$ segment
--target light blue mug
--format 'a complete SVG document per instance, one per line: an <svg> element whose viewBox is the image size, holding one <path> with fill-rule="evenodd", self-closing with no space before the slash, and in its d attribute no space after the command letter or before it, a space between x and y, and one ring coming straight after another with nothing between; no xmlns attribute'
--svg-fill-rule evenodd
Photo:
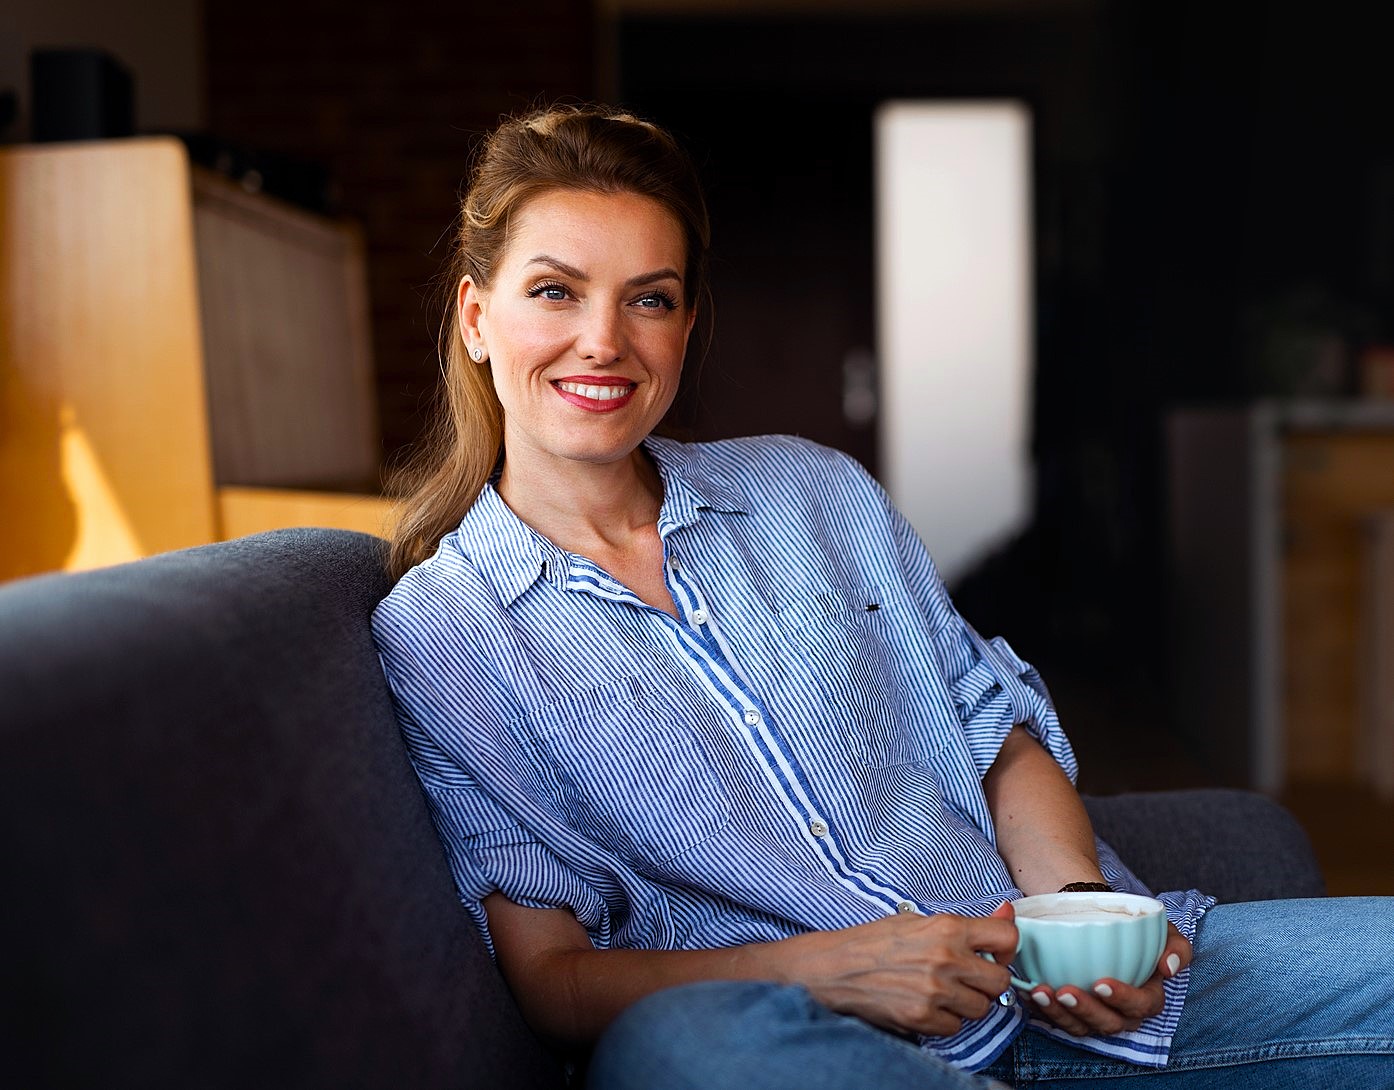
<svg viewBox="0 0 1394 1090"><path fill-rule="evenodd" d="M1163 904L1155 899L1123 893L1086 892L1036 895L1013 902L1020 944L1013 960L1015 986L1027 990L1043 984L1055 989L1068 985L1086 989L1105 977L1137 987L1150 978L1157 969L1167 936L1167 921Z"/></svg>

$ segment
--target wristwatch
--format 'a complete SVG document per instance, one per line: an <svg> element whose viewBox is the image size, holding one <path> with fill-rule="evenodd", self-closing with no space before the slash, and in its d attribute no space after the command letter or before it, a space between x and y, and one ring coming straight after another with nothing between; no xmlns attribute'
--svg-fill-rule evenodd
<svg viewBox="0 0 1394 1090"><path fill-rule="evenodd" d="M1083 881L1085 882L1072 882L1062 887L1058 892L1063 893L1090 892L1113 892L1112 888L1104 883Z"/></svg>

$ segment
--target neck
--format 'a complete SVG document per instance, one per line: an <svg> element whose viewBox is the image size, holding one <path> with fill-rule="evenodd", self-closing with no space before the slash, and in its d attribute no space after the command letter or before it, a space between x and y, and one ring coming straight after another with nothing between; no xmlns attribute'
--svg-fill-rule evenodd
<svg viewBox="0 0 1394 1090"><path fill-rule="evenodd" d="M565 550L593 556L597 550L623 549L637 533L653 531L664 495L658 471L641 446L627 458L606 464L569 463L563 466L540 467L519 459L510 459L507 454L497 489L501 497L521 520Z"/></svg>

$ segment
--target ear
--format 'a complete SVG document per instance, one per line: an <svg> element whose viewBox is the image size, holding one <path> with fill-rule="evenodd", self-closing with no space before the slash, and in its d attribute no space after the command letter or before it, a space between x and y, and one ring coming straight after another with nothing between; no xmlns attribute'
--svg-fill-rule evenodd
<svg viewBox="0 0 1394 1090"><path fill-rule="evenodd" d="M485 295L469 275L465 275L457 288L457 327L467 352L471 354L477 349L482 350L485 360L488 356L486 323L484 311Z"/></svg>

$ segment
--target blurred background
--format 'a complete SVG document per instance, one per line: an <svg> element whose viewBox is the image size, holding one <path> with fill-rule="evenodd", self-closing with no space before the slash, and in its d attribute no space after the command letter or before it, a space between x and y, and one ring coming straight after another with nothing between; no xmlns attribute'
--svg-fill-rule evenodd
<svg viewBox="0 0 1394 1090"><path fill-rule="evenodd" d="M671 127L692 151L706 180L715 228L715 335L694 353L677 425L698 439L778 430L798 433L853 453L902 500L918 476L967 478L1005 444L1021 464L1005 508L976 485L918 527L933 551L943 529L998 511L944 571L962 611L983 632L1004 634L1047 678L1082 760L1081 786L1094 792L1204 785L1251 785L1286 800L1312 831L1334 892L1394 893L1394 150L1384 42L1368 6L1349 1L1227 5L1131 0L543 0L524 5L233 0L9 0L0 34L0 242L8 259L0 286L0 364L9 416L0 456L21 467L0 480L8 536L24 537L37 478L70 485L46 549L35 545L2 574L78 565L85 514L68 460L82 455L111 508L122 507L118 468L74 429L97 415L27 371L43 241L25 186L52 197L53 222L71 222L91 178L60 199L45 156L84 141L172 137L194 171L195 261L202 293L189 314L212 426L196 459L172 448L137 469L144 480L199 468L212 537L259 526L233 517L269 488L374 496L390 466L420 437L436 386L441 261L471 148L501 115L560 98L615 101ZM985 309L1023 332L1007 349L1008 392L955 377L980 371L971 349L951 367L933 345L955 314L925 314L927 346L898 359L888 343L890 282L921 277L916 255L968 269L977 257L971 234L949 252L933 224L894 271L885 255L909 237L888 171L888 122L897 109L985 107L987 119L1016 118L1006 191L966 184L1021 213L1019 237L997 249L1006 310ZM309 348L335 346L319 378L246 419L281 410L300 437L318 416L361 415L351 458L281 473L239 458L222 358L235 338L254 357L265 326L302 320ZM353 283L294 306L289 286L227 321L214 311L248 285L210 286L255 247L218 251L208 215L266 217L276 240L328 230ZM896 366L927 378L933 402L968 427L946 450L897 396ZM119 261L59 290L55 326L80 327L91 283L131 275ZM122 546L140 553L165 546L126 511ZM935 178L968 161L957 144L932 162ZM942 232L973 214L950 203Z"/></svg>

